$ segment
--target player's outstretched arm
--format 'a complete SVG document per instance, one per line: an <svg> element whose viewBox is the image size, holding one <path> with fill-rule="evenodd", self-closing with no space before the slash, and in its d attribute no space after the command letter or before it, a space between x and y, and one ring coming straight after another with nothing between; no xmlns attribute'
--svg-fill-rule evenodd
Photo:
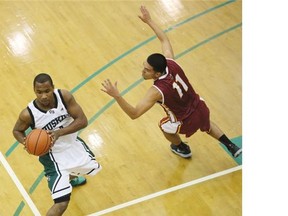
<svg viewBox="0 0 288 216"><path fill-rule="evenodd" d="M162 99L160 92L153 87L150 88L144 97L138 103L135 107L133 106L124 99L120 94L117 87L117 83L116 81L113 85L109 79L105 79L102 83L103 88L101 90L109 95L114 98L119 105L122 110L132 119L136 119L142 115L150 109L157 101Z"/></svg>
<svg viewBox="0 0 288 216"><path fill-rule="evenodd" d="M168 37L167 36L164 32L152 19L149 12L144 5L140 7L141 15L138 15L138 17L152 29L160 41L161 43L163 55L167 58L171 58L174 59L174 55L172 47Z"/></svg>

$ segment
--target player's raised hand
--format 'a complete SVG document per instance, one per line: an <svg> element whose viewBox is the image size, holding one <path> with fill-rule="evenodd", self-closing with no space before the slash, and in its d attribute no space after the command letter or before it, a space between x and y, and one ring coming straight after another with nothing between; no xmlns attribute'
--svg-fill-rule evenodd
<svg viewBox="0 0 288 216"><path fill-rule="evenodd" d="M146 8L145 6L141 6L140 9L142 15L138 15L138 16L144 23L148 23L151 19L150 13L149 12Z"/></svg>

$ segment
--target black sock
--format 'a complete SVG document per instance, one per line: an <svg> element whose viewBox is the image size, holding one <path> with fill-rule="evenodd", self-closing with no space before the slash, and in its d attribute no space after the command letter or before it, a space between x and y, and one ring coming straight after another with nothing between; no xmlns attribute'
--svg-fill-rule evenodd
<svg viewBox="0 0 288 216"><path fill-rule="evenodd" d="M227 147L232 145L230 144L234 144L235 143L231 142L231 140L227 138L227 137L224 133L218 140L226 146Z"/></svg>

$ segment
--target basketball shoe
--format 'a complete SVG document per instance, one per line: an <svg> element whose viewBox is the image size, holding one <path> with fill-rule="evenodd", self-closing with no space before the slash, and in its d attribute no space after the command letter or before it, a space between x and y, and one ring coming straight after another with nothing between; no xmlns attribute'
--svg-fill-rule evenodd
<svg viewBox="0 0 288 216"><path fill-rule="evenodd" d="M234 144L229 144L227 147L227 148L232 155L232 156L236 158L237 157L242 153L242 149L237 146Z"/></svg>
<svg viewBox="0 0 288 216"><path fill-rule="evenodd" d="M77 177L70 180L70 185L71 183L72 187L74 187L78 186L83 185L87 182L85 177L81 176L77 176Z"/></svg>
<svg viewBox="0 0 288 216"><path fill-rule="evenodd" d="M178 145L172 144L170 145L171 149L172 152L184 158L190 158L192 155L190 148L188 145L182 142Z"/></svg>

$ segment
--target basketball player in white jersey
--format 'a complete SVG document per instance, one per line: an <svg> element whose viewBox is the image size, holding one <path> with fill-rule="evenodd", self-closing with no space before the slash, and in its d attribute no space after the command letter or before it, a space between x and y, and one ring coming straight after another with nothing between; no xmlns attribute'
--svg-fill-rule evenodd
<svg viewBox="0 0 288 216"><path fill-rule="evenodd" d="M77 137L77 132L87 126L88 122L86 117L82 109L69 91L62 89L54 89L54 85L51 78L48 74L42 73L36 76L33 83L34 91L36 95L36 99L30 102L26 108L21 112L13 130L13 134L16 139L25 146L25 142L26 136L25 131L30 127L31 129L38 128L47 130L52 139L51 148L47 154L39 157L39 160L44 167L45 176L47 177L49 187L54 204L47 212L47 216L59 216L63 214L67 208L70 200L70 196L72 191L72 187L86 183L86 179L81 175L94 175L102 169L101 165L95 159L94 155L90 150L83 140Z"/></svg>

